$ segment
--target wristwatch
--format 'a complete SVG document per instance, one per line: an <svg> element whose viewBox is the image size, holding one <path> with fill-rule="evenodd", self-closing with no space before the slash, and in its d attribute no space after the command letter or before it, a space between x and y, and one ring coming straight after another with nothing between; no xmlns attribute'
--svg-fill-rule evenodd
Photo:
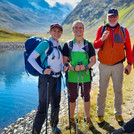
<svg viewBox="0 0 134 134"><path fill-rule="evenodd" d="M89 68L86 64L85 67L87 71Z"/></svg>

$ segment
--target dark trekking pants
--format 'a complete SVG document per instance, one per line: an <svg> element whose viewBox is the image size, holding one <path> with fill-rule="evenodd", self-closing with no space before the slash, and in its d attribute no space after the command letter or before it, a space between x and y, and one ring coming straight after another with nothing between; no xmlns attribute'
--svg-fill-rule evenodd
<svg viewBox="0 0 134 134"><path fill-rule="evenodd" d="M134 132L134 118L131 119L131 120L127 122L124 126L125 132L130 133Z"/></svg>
<svg viewBox="0 0 134 134"><path fill-rule="evenodd" d="M56 127L58 123L59 119L59 113L61 94L61 77L57 78L56 78L49 76L45 76L41 75L40 77L39 75L39 81L38 85L39 93L39 100L38 111L37 111L33 126L33 134L35 130L37 134L40 134L41 129L44 122L46 118L46 110L48 110L47 105L46 106L47 102L48 101L48 106L51 101L51 122L50 120L51 127ZM49 82L48 95L48 100L47 99L47 82Z"/></svg>

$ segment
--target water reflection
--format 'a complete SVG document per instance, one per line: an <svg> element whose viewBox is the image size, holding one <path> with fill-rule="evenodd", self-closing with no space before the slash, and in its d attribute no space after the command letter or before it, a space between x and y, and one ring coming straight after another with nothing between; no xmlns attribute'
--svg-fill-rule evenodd
<svg viewBox="0 0 134 134"><path fill-rule="evenodd" d="M24 64L23 60L22 53L21 51L7 51L9 52L4 52L1 54L0 52L0 74L2 79L6 86L7 85L12 84L16 82L17 79L18 81L21 77L24 71Z"/></svg>
<svg viewBox="0 0 134 134"><path fill-rule="evenodd" d="M38 99L37 80L38 82L37 77L28 76L25 71L24 66L24 64L23 51L4 51L0 52L0 129L2 129L7 126L11 123L17 120L18 118L23 116L31 111L37 107Z"/></svg>

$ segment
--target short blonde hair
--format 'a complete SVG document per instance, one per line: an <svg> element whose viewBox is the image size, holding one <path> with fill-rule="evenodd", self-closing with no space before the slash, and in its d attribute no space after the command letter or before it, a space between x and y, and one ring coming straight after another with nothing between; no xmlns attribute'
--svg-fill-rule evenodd
<svg viewBox="0 0 134 134"><path fill-rule="evenodd" d="M81 23L83 26L84 29L84 25L82 21L78 20L74 21L72 25L72 30L76 24L77 23Z"/></svg>

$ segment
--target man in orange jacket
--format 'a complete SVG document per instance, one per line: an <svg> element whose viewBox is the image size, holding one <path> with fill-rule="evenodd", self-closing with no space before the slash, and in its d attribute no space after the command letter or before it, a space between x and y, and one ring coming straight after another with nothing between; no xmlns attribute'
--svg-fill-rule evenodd
<svg viewBox="0 0 134 134"><path fill-rule="evenodd" d="M115 117L115 118L120 126L124 125L124 123L122 115L122 110L121 106L123 101L122 92L123 74L123 69L127 75L131 72L132 59L131 44L128 30L120 25L118 22L119 17L118 14L118 10L114 8L112 8L108 11L107 16L107 22L108 22L105 26L101 26L97 31L96 40L94 41L94 45L95 49L99 49L98 54L98 58L100 62L99 67L100 76L99 83L99 90L97 100L97 112L98 116L97 121L99 126L102 127L105 123L104 116L104 112L106 101L106 99L107 89L110 77L112 78L114 91L115 97L114 97ZM127 65L124 70L123 62L125 61L126 56L127 60L128 65Z"/></svg>

